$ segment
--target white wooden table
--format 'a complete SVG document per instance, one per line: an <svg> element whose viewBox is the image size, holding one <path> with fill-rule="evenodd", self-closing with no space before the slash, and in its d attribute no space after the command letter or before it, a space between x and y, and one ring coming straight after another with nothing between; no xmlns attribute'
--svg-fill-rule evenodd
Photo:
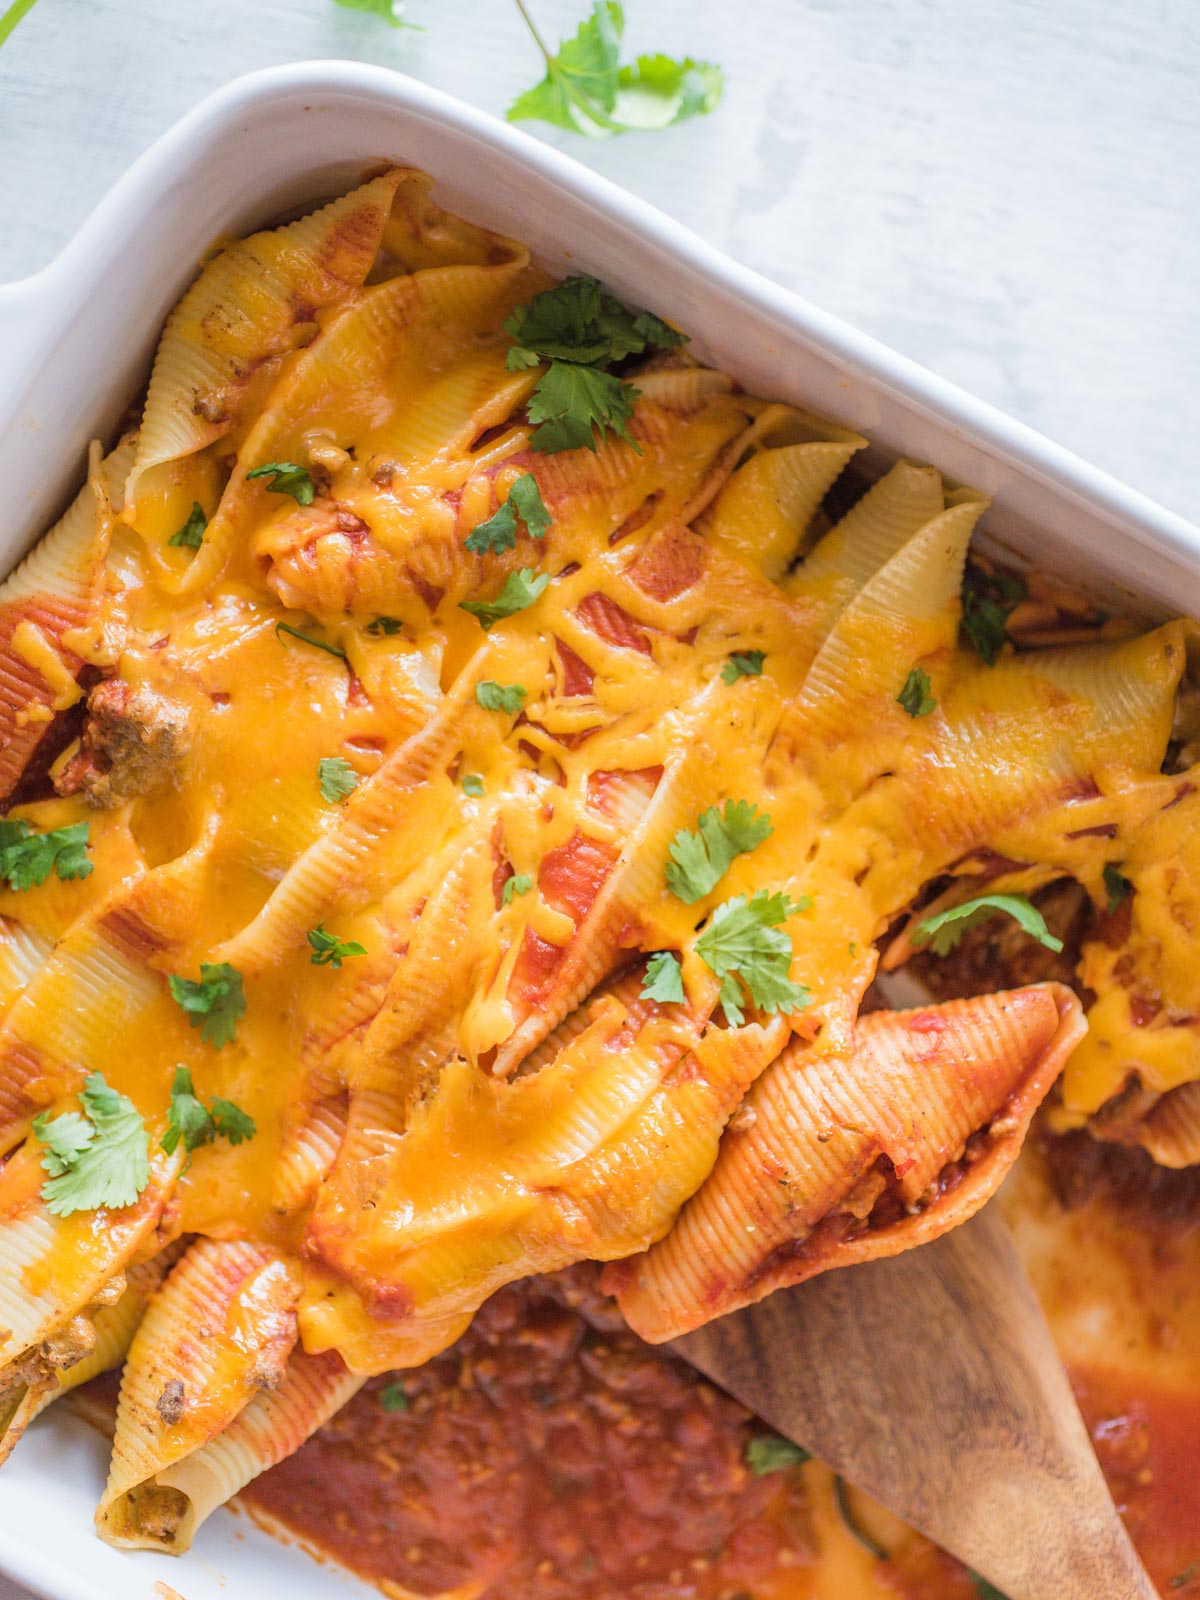
<svg viewBox="0 0 1200 1600"><path fill-rule="evenodd" d="M530 125L744 260L1008 410L1174 508L1200 517L1200 92L1200 4L1192 0L811 0L627 0L630 50L661 48L721 61L729 81L717 115L667 132L597 143ZM326 0L42 0L0 53L0 279L24 276L47 262L130 158L207 91L242 71L287 60L342 56L389 64L497 113L540 74L540 62L510 0L409 0L410 16L427 30L401 33ZM588 0L530 0L547 36L556 39L582 16Z"/></svg>

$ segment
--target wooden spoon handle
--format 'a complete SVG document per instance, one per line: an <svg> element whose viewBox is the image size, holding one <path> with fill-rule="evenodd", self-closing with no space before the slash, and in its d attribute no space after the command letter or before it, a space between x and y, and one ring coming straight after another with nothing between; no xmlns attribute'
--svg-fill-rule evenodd
<svg viewBox="0 0 1200 1600"><path fill-rule="evenodd" d="M1006 1228L994 1206L942 1239L894 1258L845 1268L780 1293L677 1340L673 1348L781 1432L786 1433L997 1586L1012 1600L1158 1600L1117 1514L1039 1305Z"/></svg>

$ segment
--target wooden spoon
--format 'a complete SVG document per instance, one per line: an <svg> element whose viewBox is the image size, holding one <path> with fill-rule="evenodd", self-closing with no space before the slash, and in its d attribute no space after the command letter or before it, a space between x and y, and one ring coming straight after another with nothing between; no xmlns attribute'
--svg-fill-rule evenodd
<svg viewBox="0 0 1200 1600"><path fill-rule="evenodd" d="M1039 1305L1005 1225L993 1207L939 1240L895 1258L836 1270L675 1340L674 1349L782 1433L793 1438L1015 1600L1158 1600L1118 1517Z"/></svg>

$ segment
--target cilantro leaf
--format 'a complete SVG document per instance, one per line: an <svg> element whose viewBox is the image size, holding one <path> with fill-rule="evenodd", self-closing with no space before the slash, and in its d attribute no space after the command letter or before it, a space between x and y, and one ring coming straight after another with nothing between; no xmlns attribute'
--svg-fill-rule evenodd
<svg viewBox="0 0 1200 1600"><path fill-rule="evenodd" d="M466 795L477 798L484 794L485 788L481 775L468 773L461 776L460 781L461 788Z"/></svg>
<svg viewBox="0 0 1200 1600"><path fill-rule="evenodd" d="M1113 914L1133 890L1132 881L1121 873L1117 864L1107 863L1103 870L1103 882L1107 897L1106 909L1109 915Z"/></svg>
<svg viewBox="0 0 1200 1600"><path fill-rule="evenodd" d="M927 673L918 667L914 667L910 672L899 694L895 701L913 718L925 717L935 709L937 703L931 692L931 682Z"/></svg>
<svg viewBox="0 0 1200 1600"><path fill-rule="evenodd" d="M497 622L528 608L542 593L550 581L549 574L537 574L532 567L509 573L499 594L491 601L461 601L460 607L477 618L486 633Z"/></svg>
<svg viewBox="0 0 1200 1600"><path fill-rule="evenodd" d="M662 53L638 55L634 64L621 67L618 79L617 114L624 128L650 131L672 125L695 116L709 114L719 103L724 88L724 75L720 66L688 57L678 60Z"/></svg>
<svg viewBox="0 0 1200 1600"><path fill-rule="evenodd" d="M530 875L521 873L510 876L504 883L501 894L502 905L509 906L514 896L527 894L533 888L533 880Z"/></svg>
<svg viewBox="0 0 1200 1600"><path fill-rule="evenodd" d="M712 111L720 99L724 79L719 67L687 58L679 62L661 53L640 55L634 65L618 65L624 22L622 7L614 0L595 0L591 12L554 55L548 50L522 1L517 4L546 62L546 77L515 100L506 113L509 120L539 120L597 138L626 131L656 129Z"/></svg>
<svg viewBox="0 0 1200 1600"><path fill-rule="evenodd" d="M754 1476L760 1477L812 1460L812 1453L789 1439L773 1433L754 1435L745 1445L743 1455L746 1464Z"/></svg>
<svg viewBox="0 0 1200 1600"><path fill-rule="evenodd" d="M181 547L197 549L201 546L207 525L207 519L200 503L194 501L189 516L180 528L168 539L169 547Z"/></svg>
<svg viewBox="0 0 1200 1600"><path fill-rule="evenodd" d="M750 802L729 800L722 811L710 807L698 819L698 832L678 831L669 849L670 858L665 874L667 887L686 904L694 904L710 892L728 870L737 855L751 852L772 833L770 816L756 814Z"/></svg>
<svg viewBox="0 0 1200 1600"><path fill-rule="evenodd" d="M1026 587L1020 580L1004 572L991 576L974 566L969 566L963 581L961 628L985 665L994 666L999 652L1005 641L1008 617L1026 595Z"/></svg>
<svg viewBox="0 0 1200 1600"><path fill-rule="evenodd" d="M749 651L732 653L722 668L721 677L726 684L732 684L743 676L761 676L766 653L758 649Z"/></svg>
<svg viewBox="0 0 1200 1600"><path fill-rule="evenodd" d="M529 302L514 309L503 323L514 342L505 360L509 370L523 370L541 361L562 361L583 365L607 365L652 348L665 350L686 343L686 337L649 311L633 312L606 291L598 279L588 275L570 275L553 288L535 294Z"/></svg>
<svg viewBox="0 0 1200 1600"><path fill-rule="evenodd" d="M315 496L315 487L308 469L291 462L284 461L264 464L246 473L246 479L270 479L264 485L268 492L292 496L302 507L312 504Z"/></svg>
<svg viewBox="0 0 1200 1600"><path fill-rule="evenodd" d="M644 985L639 998L671 1003L683 1003L686 997L682 982L681 965L677 957L669 951L660 951L651 955L647 963Z"/></svg>
<svg viewBox="0 0 1200 1600"><path fill-rule="evenodd" d="M417 30L417 25L406 21L403 16L403 0L335 0L336 4L347 10L354 10L368 13L387 23L393 28Z"/></svg>
<svg viewBox="0 0 1200 1600"><path fill-rule="evenodd" d="M300 630L285 622L281 621L276 624L275 630L277 635L285 634L325 652L330 655L343 660L347 660L346 651L341 647L321 640Z"/></svg>
<svg viewBox="0 0 1200 1600"><path fill-rule="evenodd" d="M390 1413L403 1412L408 1410L410 1404L403 1381L395 1380L382 1387L378 1392L379 1403L382 1409Z"/></svg>
<svg viewBox="0 0 1200 1600"><path fill-rule="evenodd" d="M360 942L344 940L326 931L322 921L316 928L309 930L306 936L312 951L311 964L319 966L329 966L337 971L345 958L367 955L365 947Z"/></svg>
<svg viewBox="0 0 1200 1600"><path fill-rule="evenodd" d="M170 1155L182 1140L189 1155L196 1149L222 1136L235 1146L253 1137L257 1130L253 1119L233 1102L217 1097L212 1098L210 1108L206 1109L195 1094L190 1070L181 1065L176 1068L168 1114L168 1125L161 1141L161 1147Z"/></svg>
<svg viewBox="0 0 1200 1600"><path fill-rule="evenodd" d="M1041 913L1024 895L995 894L979 896L924 920L914 930L911 941L915 948L930 947L934 955L944 956L956 947L968 929L1001 913L1011 916L1023 930L1052 952L1062 952L1063 942L1051 934Z"/></svg>
<svg viewBox="0 0 1200 1600"><path fill-rule="evenodd" d="M739 982L744 985L755 1005L766 1014L802 1010L810 1001L807 988L789 980L793 943L780 926L791 915L806 907L807 901L790 904L784 894L758 890L749 899L739 894L718 906L696 942L696 952L722 981L720 1000L727 1020L736 1027L744 1020Z"/></svg>
<svg viewBox="0 0 1200 1600"><path fill-rule="evenodd" d="M390 616L378 616L364 629L367 634L376 637L385 636L392 637L401 633L403 625L400 619Z"/></svg>
<svg viewBox="0 0 1200 1600"><path fill-rule="evenodd" d="M328 803L337 803L345 799L356 789L359 781L358 775L347 761L342 757L320 758L318 765L318 784L322 798Z"/></svg>
<svg viewBox="0 0 1200 1600"><path fill-rule="evenodd" d="M59 1176L70 1169L78 1157L92 1142L95 1136L95 1126L80 1112L65 1112L52 1121L48 1121L49 1113L44 1111L32 1121L34 1135L47 1147L41 1159L41 1166L53 1177Z"/></svg>
<svg viewBox="0 0 1200 1600"><path fill-rule="evenodd" d="M13 891L23 891L43 884L53 870L62 882L88 877L94 868L87 856L89 823L81 822L43 833L35 833L24 818L2 818L0 822L0 876Z"/></svg>
<svg viewBox="0 0 1200 1600"><path fill-rule="evenodd" d="M478 705L483 709L491 711L500 711L510 714L519 713L527 696L527 691L522 685L503 685L493 680L484 680L476 686L475 697Z"/></svg>
<svg viewBox="0 0 1200 1600"><path fill-rule="evenodd" d="M79 1094L85 1115L69 1112L47 1124L44 1114L34 1121L34 1132L48 1147L41 1164L51 1174L42 1187L42 1197L52 1215L64 1217L79 1211L101 1208L119 1209L133 1204L149 1182L149 1141L141 1115L131 1100L109 1087L100 1072L89 1073ZM83 1142L85 1116L92 1134Z"/></svg>
<svg viewBox="0 0 1200 1600"><path fill-rule="evenodd" d="M212 1117L217 1136L227 1139L230 1144L236 1146L253 1138L257 1130L253 1118L234 1103L221 1097L213 1097L210 1103Z"/></svg>
<svg viewBox="0 0 1200 1600"><path fill-rule="evenodd" d="M542 500L536 478L527 472L514 482L505 501L489 519L475 528L464 541L467 549L477 553L503 553L515 548L519 515L531 537L542 539L551 524L550 515Z"/></svg>
<svg viewBox="0 0 1200 1600"><path fill-rule="evenodd" d="M546 454L576 448L597 449L596 429L612 431L640 451L626 427L633 415L633 402L640 394L633 385L597 368L556 360L537 383L528 408L529 421L538 425L530 436L530 448Z"/></svg>
<svg viewBox="0 0 1200 1600"><path fill-rule="evenodd" d="M191 1026L201 1028L201 1039L219 1049L234 1039L238 1020L246 1011L242 975L228 963L210 964L201 962L199 982L171 974L168 980L171 995L188 1015Z"/></svg>

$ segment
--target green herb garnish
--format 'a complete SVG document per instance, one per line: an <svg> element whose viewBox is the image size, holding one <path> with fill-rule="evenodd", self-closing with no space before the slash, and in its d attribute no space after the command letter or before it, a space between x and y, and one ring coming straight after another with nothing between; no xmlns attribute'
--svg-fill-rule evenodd
<svg viewBox="0 0 1200 1600"><path fill-rule="evenodd" d="M461 601L460 607L477 618L486 633L495 623L516 614L532 605L548 585L550 579L548 574L538 574L531 567L508 573L500 593L491 601Z"/></svg>
<svg viewBox="0 0 1200 1600"><path fill-rule="evenodd" d="M466 538L465 547L475 553L504 553L515 548L519 518L532 538L543 539L551 524L550 515L542 499L536 478L528 472L514 482L505 501L488 520L478 525Z"/></svg>
<svg viewBox="0 0 1200 1600"><path fill-rule="evenodd" d="M491 711L500 711L510 714L519 713L527 696L527 690L521 685L503 685L493 680L484 680L476 686L475 697L478 705L483 709Z"/></svg>
<svg viewBox="0 0 1200 1600"><path fill-rule="evenodd" d="M23 891L43 884L53 870L62 882L85 878L93 871L93 865L87 856L89 823L80 822L42 833L35 833L24 818L0 818L0 877L13 891Z"/></svg>
<svg viewBox="0 0 1200 1600"><path fill-rule="evenodd" d="M896 698L897 703L913 718L925 717L934 710L937 703L931 692L931 682L927 673L918 667L914 667L910 672L900 693Z"/></svg>
<svg viewBox="0 0 1200 1600"><path fill-rule="evenodd" d="M506 906L510 904L514 897L528 893L533 888L533 878L528 874L521 873L512 875L505 881L501 893L502 905Z"/></svg>
<svg viewBox="0 0 1200 1600"><path fill-rule="evenodd" d="M771 817L757 814L750 802L729 800L722 811L710 807L698 818L698 832L682 830L676 833L669 850L670 858L665 874L667 887L686 904L694 904L713 889L738 855L752 851L772 833Z"/></svg>
<svg viewBox="0 0 1200 1600"><path fill-rule="evenodd" d="M929 946L935 955L944 956L954 949L969 929L1001 913L1011 916L1023 930L1046 948L1057 953L1063 950L1063 942L1049 932L1046 922L1040 911L1022 894L996 894L979 896L924 920L917 925L910 939L915 948Z"/></svg>
<svg viewBox="0 0 1200 1600"><path fill-rule="evenodd" d="M202 1040L219 1049L235 1038L237 1022L246 1011L242 975L228 963L200 963L200 980L196 981L170 974L168 983L171 995L188 1015L191 1026L200 1028Z"/></svg>
<svg viewBox="0 0 1200 1600"><path fill-rule="evenodd" d="M285 634L305 643L341 660L347 660L346 651L341 647L319 639L300 630L285 622L281 621L276 624L275 629L277 635Z"/></svg>
<svg viewBox="0 0 1200 1600"><path fill-rule="evenodd" d="M189 515L184 523L168 541L168 546L197 549L201 546L207 525L207 519L200 503L194 501Z"/></svg>
<svg viewBox="0 0 1200 1600"><path fill-rule="evenodd" d="M315 488L313 480L308 470L294 463L284 461L264 464L245 473L247 479L270 479L264 485L268 492L289 495L302 506L309 506L315 498Z"/></svg>
<svg viewBox="0 0 1200 1600"><path fill-rule="evenodd" d="M724 79L720 67L688 57L676 59L661 53L640 55L634 64L621 66L619 57L624 25L623 7L615 0L595 0L590 15L581 22L574 36L562 41L553 54L544 42L523 0L516 0L519 9L543 57L547 74L537 85L518 96L506 113L509 120L539 120L596 138L624 132L659 129L714 110L721 97Z"/></svg>
<svg viewBox="0 0 1200 1600"><path fill-rule="evenodd" d="M318 763L318 783L322 798L328 803L337 803L348 797L357 787L359 780L357 773L343 757L321 758Z"/></svg>
<svg viewBox="0 0 1200 1600"><path fill-rule="evenodd" d="M149 1181L149 1141L141 1115L131 1100L109 1087L101 1073L88 1074L79 1095L84 1112L67 1112L50 1121L44 1112L32 1121L34 1135L46 1146L40 1165L50 1176L42 1187L41 1194L51 1215L65 1217L79 1211L101 1208L120 1209L135 1203Z"/></svg>
<svg viewBox="0 0 1200 1600"><path fill-rule="evenodd" d="M766 653L758 649L749 651L732 653L721 669L721 677L726 684L731 684L743 676L761 676Z"/></svg>
<svg viewBox="0 0 1200 1600"><path fill-rule="evenodd" d="M761 1477L812 1460L812 1453L789 1439L774 1433L754 1435L745 1445L743 1456L746 1464L754 1476Z"/></svg>
<svg viewBox="0 0 1200 1600"><path fill-rule="evenodd" d="M256 1132L256 1126L252 1118L234 1103L215 1096L207 1109L195 1094L191 1072L181 1065L176 1068L168 1113L168 1125L161 1141L161 1148L171 1155L182 1139L186 1151L189 1155L197 1148L221 1138L236 1146L252 1138Z"/></svg>
<svg viewBox="0 0 1200 1600"><path fill-rule="evenodd" d="M326 931L322 922L307 932L306 937L312 951L311 964L319 966L329 966L336 970L340 969L344 959L368 954L365 947L357 941L342 939Z"/></svg>
<svg viewBox="0 0 1200 1600"><path fill-rule="evenodd" d="M768 1014L801 1010L809 1003L809 989L789 979L793 943L780 924L812 903L806 898L791 904L784 894L758 890L748 899L740 894L718 906L695 944L696 952L722 981L719 998L726 1020L733 1026L740 1026L744 1020L742 985L760 1011Z"/></svg>
<svg viewBox="0 0 1200 1600"><path fill-rule="evenodd" d="M1106 910L1111 916L1133 891L1133 885L1130 879L1121 873L1117 864L1107 863L1103 870L1103 883L1107 898Z"/></svg>
<svg viewBox="0 0 1200 1600"><path fill-rule="evenodd" d="M651 954L647 963L643 987L639 997L669 1003L683 1003L685 999L680 960L672 953L665 950Z"/></svg>

